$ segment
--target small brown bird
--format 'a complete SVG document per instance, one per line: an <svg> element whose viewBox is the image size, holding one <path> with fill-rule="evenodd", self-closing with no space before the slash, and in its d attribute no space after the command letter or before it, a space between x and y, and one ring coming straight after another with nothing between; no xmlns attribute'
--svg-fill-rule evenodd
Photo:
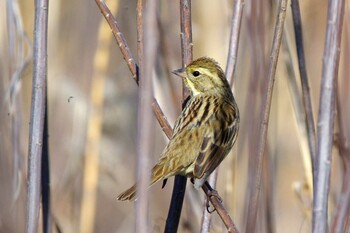
<svg viewBox="0 0 350 233"><path fill-rule="evenodd" d="M195 180L194 186L198 189L202 186L208 177L222 161L230 151L236 139L239 127L239 111L231 90L224 73L216 61L205 56L194 61L185 68L174 71L173 73L183 78L185 84L190 91L191 95L185 107L175 123L173 135L163 152L158 162L152 169L150 185L178 174L192 178ZM122 193L116 198L119 200L134 200L136 196L136 184Z"/></svg>

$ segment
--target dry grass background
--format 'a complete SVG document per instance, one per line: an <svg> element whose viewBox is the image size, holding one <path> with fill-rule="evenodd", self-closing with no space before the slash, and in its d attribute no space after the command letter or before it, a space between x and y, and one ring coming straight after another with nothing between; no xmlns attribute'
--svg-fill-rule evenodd
<svg viewBox="0 0 350 233"><path fill-rule="evenodd" d="M117 202L115 196L135 181L137 88L108 27L94 1L50 1L49 16L48 80L50 157L51 165L52 210L55 222L64 233L79 232L134 232L134 203ZM0 1L0 145L0 232L23 232L25 225L26 181L31 92L31 60L19 75L20 81L12 83L13 75L21 64L20 46L23 46L23 56L30 54L33 39L34 5L32 1ZM268 134L268 150L265 175L261 209L259 216L258 232L268 232L265 222L267 200L272 200L275 232L311 232L310 190L305 189L306 178L302 157L302 137L298 132L298 126L292 104L286 67L286 61L291 61L299 83L291 10L288 6L285 29L291 51L291 60L285 45L281 51L277 71ZM241 127L236 145L231 154L220 167L218 182L218 190L239 229L245 229L245 204L249 171L248 166L248 155L258 132L258 117L276 16L276 1L245 1L235 82L235 94L241 113ZM161 3L159 18L161 34L154 80L155 95L172 124L181 107L181 82L168 71L181 67L179 10L178 1L163 1ZM233 1L192 0L194 57L207 56L216 58L224 69L228 48ZM307 69L310 82L315 119L317 117L327 11L327 0L315 1L300 1ZM123 0L117 1L107 0L107 4L116 6L111 8L132 51L136 57L136 1ZM150 189L150 224L153 232L163 232L172 189L172 179L162 191L160 183ZM188 184L179 232L199 232L204 195ZM341 89L344 116L349 116L348 77L350 30L349 1L346 1L339 80ZM330 218L340 191L343 170L338 151L334 148L330 203ZM91 131L89 136L88 124L96 98L100 98L101 110L96 112L101 121L101 131ZM93 159L98 176L93 176L86 164L88 141L98 147L98 156ZM154 140L154 159L158 158L167 141L157 124ZM222 223L214 212L214 222L211 232L225 232ZM97 86L96 79L103 79L101 92L91 97L91 93ZM99 37L100 24L107 28L103 33L103 37ZM83 199L91 193L96 193L96 199ZM90 206L86 207L83 200L90 200ZM23 28L15 24L16 20L23 23ZM95 183L90 180L97 179Z"/></svg>

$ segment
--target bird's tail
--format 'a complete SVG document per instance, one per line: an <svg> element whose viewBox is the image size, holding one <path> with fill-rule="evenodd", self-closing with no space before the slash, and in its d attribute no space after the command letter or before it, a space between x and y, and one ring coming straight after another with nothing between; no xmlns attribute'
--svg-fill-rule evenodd
<svg viewBox="0 0 350 233"><path fill-rule="evenodd" d="M129 200L127 201L131 201L135 200L136 196L136 184L134 185L125 191L123 192L119 195L118 194L117 200L124 201Z"/></svg>
<svg viewBox="0 0 350 233"><path fill-rule="evenodd" d="M166 178L166 175L164 174L163 163L158 163L152 170L151 182L150 183L149 187L160 180ZM128 200L129 201L133 201L137 198L136 193L136 184L134 185L125 191L118 195L117 200L124 201Z"/></svg>

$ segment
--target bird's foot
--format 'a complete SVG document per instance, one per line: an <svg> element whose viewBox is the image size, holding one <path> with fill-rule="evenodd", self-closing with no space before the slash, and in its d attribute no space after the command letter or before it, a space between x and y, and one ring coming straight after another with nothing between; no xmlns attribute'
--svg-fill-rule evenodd
<svg viewBox="0 0 350 233"><path fill-rule="evenodd" d="M212 210L210 210L210 200L208 196L206 198L206 208L207 212L211 214L212 213L216 210L214 206L214 209Z"/></svg>
<svg viewBox="0 0 350 233"><path fill-rule="evenodd" d="M214 206L214 209L212 210L208 209L210 208L210 198L212 197L216 197L222 204L222 200L218 193L215 189L211 189L210 191L209 189L206 200L206 205L208 213L212 213L216 210Z"/></svg>

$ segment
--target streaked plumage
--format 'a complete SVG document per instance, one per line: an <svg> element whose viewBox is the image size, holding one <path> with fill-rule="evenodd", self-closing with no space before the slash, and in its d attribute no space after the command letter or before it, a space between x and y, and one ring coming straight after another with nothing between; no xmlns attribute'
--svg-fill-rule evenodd
<svg viewBox="0 0 350 233"><path fill-rule="evenodd" d="M186 85L191 93L191 97L180 115L175 122L173 136L164 150L157 164L153 167L151 177L151 185L157 182L178 174L193 178L195 179L195 187L198 188L202 186L207 178L224 159L231 149L236 139L239 127L239 114L238 109L229 85L226 79L223 71L213 59L203 57L194 61L185 68L173 72L183 78ZM134 200L136 196L136 184L117 197L118 200Z"/></svg>

